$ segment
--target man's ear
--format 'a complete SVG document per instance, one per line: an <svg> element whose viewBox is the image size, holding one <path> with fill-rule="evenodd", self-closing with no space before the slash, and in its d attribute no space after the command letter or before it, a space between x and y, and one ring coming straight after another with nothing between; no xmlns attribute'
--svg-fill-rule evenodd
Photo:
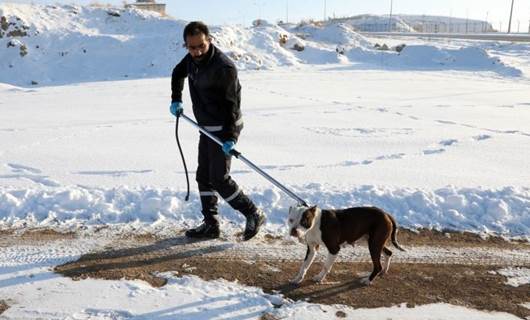
<svg viewBox="0 0 530 320"><path fill-rule="evenodd" d="M307 229L311 228L314 219L316 215L316 206L313 206L304 211L300 223L301 226Z"/></svg>

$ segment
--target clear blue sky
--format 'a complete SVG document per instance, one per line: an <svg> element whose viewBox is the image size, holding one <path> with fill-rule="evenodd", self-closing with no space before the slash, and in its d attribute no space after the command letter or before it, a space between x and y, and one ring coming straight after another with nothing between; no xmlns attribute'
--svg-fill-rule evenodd
<svg viewBox="0 0 530 320"><path fill-rule="evenodd" d="M200 0L196 1L182 0L157 0L157 2L166 3L168 13L176 18L186 20L202 20L210 24L241 24L248 25L258 17L273 21L284 20L288 18L290 22L296 22L302 19L322 19L324 15L324 6L327 17L346 16L369 13L378 14L389 14L391 0L374 0L370 1L352 0ZM503 32L507 29L511 0L393 0L393 13L414 14L441 15L465 18L488 20L498 29L502 23ZM527 32L530 19L530 0L515 0L512 30L516 32L519 26L521 32ZM34 3L36 4L67 3L88 4L97 1L91 0L0 0L0 2ZM123 5L124 0L99 0L96 2ZM128 0L132 4L135 0Z"/></svg>

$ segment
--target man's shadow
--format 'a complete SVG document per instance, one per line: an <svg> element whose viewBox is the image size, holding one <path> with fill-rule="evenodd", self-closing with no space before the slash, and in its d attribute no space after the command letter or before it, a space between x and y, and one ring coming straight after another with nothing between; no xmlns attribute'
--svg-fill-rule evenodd
<svg viewBox="0 0 530 320"><path fill-rule="evenodd" d="M124 248L113 250L103 251L87 254L82 256L76 261L69 262L55 267L54 271L69 277L77 278L87 274L92 274L110 270L121 271L133 268L142 268L170 261L174 261L212 253L222 252L234 246L234 243L225 243L208 245L199 248L183 249L173 253L170 249L177 247L198 242L200 241L190 241L186 236L181 236L173 238L161 240L149 245L131 248ZM168 250L167 254L162 251Z"/></svg>

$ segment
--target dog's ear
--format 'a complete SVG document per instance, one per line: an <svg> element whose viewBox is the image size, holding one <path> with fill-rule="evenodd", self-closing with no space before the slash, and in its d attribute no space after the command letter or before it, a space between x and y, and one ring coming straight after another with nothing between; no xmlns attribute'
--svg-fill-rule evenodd
<svg viewBox="0 0 530 320"><path fill-rule="evenodd" d="M304 211L300 223L301 226L307 229L311 228L313 221L316 215L316 206L313 206Z"/></svg>

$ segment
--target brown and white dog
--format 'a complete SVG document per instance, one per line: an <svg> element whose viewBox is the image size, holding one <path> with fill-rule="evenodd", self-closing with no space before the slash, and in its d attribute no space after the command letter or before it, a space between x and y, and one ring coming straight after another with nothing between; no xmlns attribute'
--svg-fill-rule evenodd
<svg viewBox="0 0 530 320"><path fill-rule="evenodd" d="M386 242L390 239L394 246L400 250L405 251L396 241L397 223L391 215L376 207L357 207L340 210L322 210L317 207L294 206L289 209L288 224L291 236L297 237L302 242L307 244L307 253L299 272L291 282L295 284L301 283L314 259L320 245L324 245L328 251L328 255L321 272L312 279L317 282L321 282L329 272L335 260L342 245L347 243L352 245L361 238L367 238L368 246L373 264L373 271L367 279L363 279L364 284L370 284L376 276L385 274L388 270L392 253L386 246ZM381 266L381 256L383 252L385 259L385 266Z"/></svg>

